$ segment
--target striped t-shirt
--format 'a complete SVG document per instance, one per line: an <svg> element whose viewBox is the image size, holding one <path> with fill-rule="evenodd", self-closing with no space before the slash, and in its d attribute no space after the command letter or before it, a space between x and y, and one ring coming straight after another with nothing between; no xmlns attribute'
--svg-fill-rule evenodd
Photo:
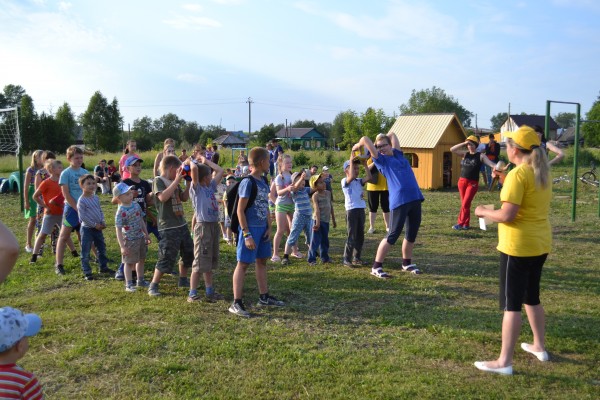
<svg viewBox="0 0 600 400"><path fill-rule="evenodd" d="M310 192L310 188L305 187L299 190L298 192L292 193L292 198L295 204L295 213L299 213L299 214L311 216L312 214L312 209L309 196Z"/></svg>
<svg viewBox="0 0 600 400"><path fill-rule="evenodd" d="M31 373L24 370L15 364L9 364L5 365L0 365L0 399L19 399L36 400L44 398L41 386L35 376Z"/></svg>

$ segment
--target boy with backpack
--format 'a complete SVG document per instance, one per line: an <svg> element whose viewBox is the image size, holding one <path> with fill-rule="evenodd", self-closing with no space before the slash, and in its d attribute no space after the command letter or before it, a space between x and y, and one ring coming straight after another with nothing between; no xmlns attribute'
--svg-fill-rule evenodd
<svg viewBox="0 0 600 400"><path fill-rule="evenodd" d="M245 276L248 266L256 262L256 277L260 296L258 306L284 306L284 302L277 299L269 294L267 282L267 260L271 253L270 228L271 224L268 203L269 186L262 178L263 174L269 170L269 154L267 150L256 146L249 152L249 162L251 167L251 174L236 185L237 194L235 202L237 207L235 215L237 221L232 217L232 228L235 227L235 222L239 221L237 253L238 262L233 275L233 286L234 302L229 308L230 313L243 317L250 317L250 313L246 309L242 300ZM233 193L233 187L228 194L228 199ZM250 201L253 196L255 201Z"/></svg>

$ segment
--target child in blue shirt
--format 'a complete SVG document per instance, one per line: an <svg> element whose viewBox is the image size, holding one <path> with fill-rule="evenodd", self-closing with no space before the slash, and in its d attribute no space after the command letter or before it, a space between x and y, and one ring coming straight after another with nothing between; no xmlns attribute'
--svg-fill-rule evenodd
<svg viewBox="0 0 600 400"><path fill-rule="evenodd" d="M311 225L312 209L310 201L310 197L311 189L305 187L305 183L306 171L296 172L291 176L292 187L291 192L291 196L294 203L294 211L291 230L285 245L284 256L281 263L284 265L289 265L289 256L297 242L301 232L304 231L308 242L310 244L311 232Z"/></svg>
<svg viewBox="0 0 600 400"><path fill-rule="evenodd" d="M363 195L363 186L371 180L372 176L370 171L366 164L366 159L362 159L362 163L365 168L365 178L358 178L361 161L355 158L351 151L349 160L345 161L343 166L346 177L341 180L341 184L345 199L345 203L347 226L347 239L345 245L343 259L343 265L351 267L364 265L361 256L364 239L365 211L366 205Z"/></svg>
<svg viewBox="0 0 600 400"><path fill-rule="evenodd" d="M195 218L195 223L193 227L194 239L194 260L192 264L192 272L190 278L190 288L187 301L191 303L203 300L210 302L224 299L224 296L214 290L213 283L213 270L218 268L220 255L219 246L221 235L221 230L219 224L219 204L215 196L216 189L223 176L224 170L219 166L200 154L194 162L186 162L190 167L192 182L190 192ZM205 283L205 296L199 296L197 290L200 277L201 273Z"/></svg>
<svg viewBox="0 0 600 400"><path fill-rule="evenodd" d="M256 146L249 152L249 160L251 171L250 176L239 183L238 193L239 197L237 211L239 223L239 238L237 248L237 265L233 275L233 284L234 302L229 308L230 313L243 317L250 317L250 313L246 310L242 299L245 276L248 266L256 262L256 276L259 293L259 306L284 306L284 302L277 299L269 294L267 280L267 259L271 253L271 222L268 207L268 200L269 186L262 180L262 174L269 170L269 154L267 150ZM256 198L251 207L247 207L254 185L256 185Z"/></svg>

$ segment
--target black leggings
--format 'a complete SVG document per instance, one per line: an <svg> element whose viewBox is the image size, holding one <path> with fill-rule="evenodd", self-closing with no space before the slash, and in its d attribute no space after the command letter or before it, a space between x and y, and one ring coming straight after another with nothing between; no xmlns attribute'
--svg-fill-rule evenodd
<svg viewBox="0 0 600 400"><path fill-rule="evenodd" d="M381 208L384 213L390 213L389 204L389 190L383 191L367 191L369 211L373 213L376 213L379 207L381 201Z"/></svg>

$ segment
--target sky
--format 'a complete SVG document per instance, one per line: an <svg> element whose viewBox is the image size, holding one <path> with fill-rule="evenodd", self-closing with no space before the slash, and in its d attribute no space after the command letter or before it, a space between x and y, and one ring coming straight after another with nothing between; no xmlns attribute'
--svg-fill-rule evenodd
<svg viewBox="0 0 600 400"><path fill-rule="evenodd" d="M54 112L66 101L77 116L84 112L92 95L98 90L110 101L117 97L126 127L145 115L156 119L169 112L204 126L217 124L228 130L258 131L263 125L308 120L331 123L339 112L350 110L362 113L369 107L399 114L399 106L407 102L412 91L440 87L476 116L478 128L488 128L492 116L500 112L545 114L546 100L581 103L582 119L600 94L600 1L594 0L500 1L364 0L204 0L200 1L114 0L90 1L0 0L0 90L7 84L21 85L32 98L37 112ZM552 104L551 114L576 111L575 105Z"/></svg>

